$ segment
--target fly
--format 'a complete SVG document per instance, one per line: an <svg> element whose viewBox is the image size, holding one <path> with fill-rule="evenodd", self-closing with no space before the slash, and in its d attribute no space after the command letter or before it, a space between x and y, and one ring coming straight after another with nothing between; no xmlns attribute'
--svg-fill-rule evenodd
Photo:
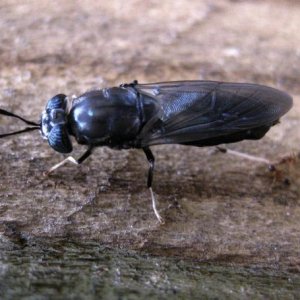
<svg viewBox="0 0 300 300"><path fill-rule="evenodd" d="M158 220L162 223L162 219L157 211L152 186L155 158L149 146L164 144L177 144L201 147L232 143L247 139L254 140L262 138L271 127L279 122L280 118L292 108L292 98L285 92L269 87L261 85L244 83L230 83L210 81L184 81L141 84L135 81L129 84L123 84L118 87L90 91L81 95L73 100L71 107L67 106L67 96L60 93L49 100L39 122L31 122L13 113L0 109L0 114L20 119L28 125L25 129L0 135L1 138L39 129L43 137L55 151L62 153L71 153L73 148L71 139L72 135L78 144L86 145L87 149L80 158L76 159L70 156L54 166L46 173L49 174L67 162L81 164L91 155L96 147L105 146L115 149L126 149L133 148L142 149L145 154L149 164L147 186L150 190L153 209Z"/></svg>

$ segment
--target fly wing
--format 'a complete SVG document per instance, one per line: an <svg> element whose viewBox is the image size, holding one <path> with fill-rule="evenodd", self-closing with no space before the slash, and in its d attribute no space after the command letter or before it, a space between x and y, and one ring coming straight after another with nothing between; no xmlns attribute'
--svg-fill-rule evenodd
<svg viewBox="0 0 300 300"><path fill-rule="evenodd" d="M177 82L171 82L147 84L138 84L134 86L140 95L153 98L157 101L159 109L157 113L147 122L140 133L139 138L142 147L158 144L168 144L172 143L201 145L201 141L205 141L235 134L256 128L265 127L269 128L277 122L281 116L285 114L292 106L292 98L286 93L273 88L254 84L238 83L229 83L209 81L179 81Z"/></svg>

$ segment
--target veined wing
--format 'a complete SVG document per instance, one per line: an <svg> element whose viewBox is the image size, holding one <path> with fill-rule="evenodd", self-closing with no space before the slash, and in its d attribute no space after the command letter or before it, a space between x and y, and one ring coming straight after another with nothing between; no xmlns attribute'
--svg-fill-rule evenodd
<svg viewBox="0 0 300 300"><path fill-rule="evenodd" d="M292 106L292 98L286 93L273 88L255 84L239 83L229 83L209 81L180 81L176 82L170 82L147 84L139 84L135 85L135 89L142 95L146 95L153 98L158 102L160 109L156 115L143 127L139 137L142 146L172 143L183 143L193 144L194 141L200 144L202 140L212 139L230 135L261 127L270 127L276 123Z"/></svg>

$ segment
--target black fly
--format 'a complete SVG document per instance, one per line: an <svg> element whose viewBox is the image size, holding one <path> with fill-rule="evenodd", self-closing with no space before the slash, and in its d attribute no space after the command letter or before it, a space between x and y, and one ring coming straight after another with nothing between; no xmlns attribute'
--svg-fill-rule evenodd
<svg viewBox="0 0 300 300"><path fill-rule="evenodd" d="M43 137L55 151L62 153L69 153L73 150L70 136L74 136L78 144L87 145L87 150L78 160L70 156L50 169L48 173L53 171L68 161L79 164L86 160L92 153L95 147L106 146L116 149L138 148L143 150L149 163L147 186L150 189L153 209L160 222L161 218L156 209L152 186L154 163L154 157L149 147L160 144L178 144L202 147L236 142L246 139L254 140L262 138L266 133L292 106L292 98L286 93L273 88L260 85L243 83L230 83L207 81L186 81L139 84L136 80L130 84L123 84L119 87L90 91L74 99L70 108L67 107L67 97L60 93L49 100L39 123L31 122L19 116L1 109L0 114L18 118L31 126L19 131L0 135L2 137L40 129Z"/></svg>

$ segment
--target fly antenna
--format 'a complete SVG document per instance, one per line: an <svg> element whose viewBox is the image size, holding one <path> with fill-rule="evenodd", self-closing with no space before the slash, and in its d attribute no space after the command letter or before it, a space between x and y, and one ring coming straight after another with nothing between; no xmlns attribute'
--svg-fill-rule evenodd
<svg viewBox="0 0 300 300"><path fill-rule="evenodd" d="M26 124L40 127L40 124L39 124L35 122L29 121L20 116L17 115L11 112L1 109L0 110L0 114L13 117L17 118L21 120L26 123Z"/></svg>
<svg viewBox="0 0 300 300"><path fill-rule="evenodd" d="M27 120L24 118L11 112L7 111L3 109L0 109L0 114L3 115L12 117L17 118L21 120L25 123L32 126L33 127L27 127L24 129L13 132L2 134L0 134L0 138L3 138L8 136L20 134L22 133L31 131L40 129L41 127L41 125L35 122L34 122Z"/></svg>

